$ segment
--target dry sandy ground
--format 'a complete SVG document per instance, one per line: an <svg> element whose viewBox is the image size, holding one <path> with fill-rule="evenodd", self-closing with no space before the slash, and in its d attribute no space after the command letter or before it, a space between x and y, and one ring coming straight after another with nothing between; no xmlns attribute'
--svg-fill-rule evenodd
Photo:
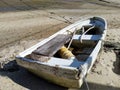
<svg viewBox="0 0 120 90"><path fill-rule="evenodd" d="M106 39L106 41L115 42L120 42L120 32L119 34L120 26L120 1L118 0L64 0L10 0L12 1L6 0L0 0L0 65L2 69L0 69L0 90L29 90L27 89L36 90L68 90L67 88L64 88L50 83L30 73L26 70L20 67L18 68L14 62L15 56L22 51L30 47L38 42L54 33L64 27L68 25L72 22L92 16L99 16L103 17L107 20L108 24L108 31ZM113 50L107 50L103 49L101 54L98 58L97 61L89 75L87 77L87 81L90 88L90 90L120 90L120 68L116 68L118 64L115 63L119 61L118 57L117 56ZM87 90L85 85L81 86L81 90ZM74 89L69 89L69 90L73 90Z"/></svg>

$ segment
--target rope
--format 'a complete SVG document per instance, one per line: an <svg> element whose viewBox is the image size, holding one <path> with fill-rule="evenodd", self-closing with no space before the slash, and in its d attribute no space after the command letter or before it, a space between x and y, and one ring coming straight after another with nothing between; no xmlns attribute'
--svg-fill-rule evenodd
<svg viewBox="0 0 120 90"><path fill-rule="evenodd" d="M79 71L80 69L83 77L83 81L85 82L87 89L87 90L91 90L89 88L89 86L86 80L85 76L83 72L83 67L81 65L79 68ZM67 48L68 50L73 40L73 36L74 36L77 30L76 28L75 31L74 30L72 38ZM96 26L93 26L91 27L85 32L84 31L84 27L83 26L82 33L83 31L84 33L81 35L81 38L83 34L85 34L90 30Z"/></svg>
<svg viewBox="0 0 120 90"><path fill-rule="evenodd" d="M73 40L73 36L74 36L77 30L76 28L74 32L73 31L72 39L71 39L69 44L67 48L68 49L69 49Z"/></svg>
<svg viewBox="0 0 120 90"><path fill-rule="evenodd" d="M91 27L82 34L80 38L80 42L82 43L82 37L89 31L95 27L95 25ZM83 29L82 31L84 31L84 26Z"/></svg>
<svg viewBox="0 0 120 90"><path fill-rule="evenodd" d="M79 68L79 69L81 72L83 79L84 83L85 82L87 89L88 90L90 90L89 86L85 77L84 72L83 74L83 69L82 64Z"/></svg>
<svg viewBox="0 0 120 90"><path fill-rule="evenodd" d="M89 86L86 80L85 76L83 72L83 67L81 65L79 68L79 70L81 70L82 75L84 83L85 82L87 89L87 90L91 90L89 88ZM81 36L80 40L82 43L82 38L83 36L84 35L89 31L95 27L96 26L93 26L91 27L87 30L84 32L84 27L82 28L82 32L83 34ZM72 38L67 48L68 50L73 40L73 36L74 36L77 30L76 28L75 31L74 30Z"/></svg>
<svg viewBox="0 0 120 90"><path fill-rule="evenodd" d="M89 86L85 77L83 79L84 83L85 82L87 89L87 90L91 90L89 88Z"/></svg>

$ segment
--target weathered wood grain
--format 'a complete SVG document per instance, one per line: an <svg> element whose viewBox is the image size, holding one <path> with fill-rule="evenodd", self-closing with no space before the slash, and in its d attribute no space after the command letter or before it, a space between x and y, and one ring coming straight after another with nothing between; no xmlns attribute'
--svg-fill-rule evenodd
<svg viewBox="0 0 120 90"><path fill-rule="evenodd" d="M35 54L47 56L53 56L63 45L69 41L72 36L70 35L61 34L57 35L57 36L46 43L38 48L34 51L32 52Z"/></svg>
<svg viewBox="0 0 120 90"><path fill-rule="evenodd" d="M31 54L26 56L26 58L34 60L37 60L41 62L47 62L50 58L50 57L39 55L32 53Z"/></svg>

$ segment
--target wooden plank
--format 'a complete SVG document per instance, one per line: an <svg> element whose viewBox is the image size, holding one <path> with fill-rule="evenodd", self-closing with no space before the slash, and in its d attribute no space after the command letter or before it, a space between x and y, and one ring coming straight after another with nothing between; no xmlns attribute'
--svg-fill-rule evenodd
<svg viewBox="0 0 120 90"><path fill-rule="evenodd" d="M50 57L39 55L32 53L28 55L25 57L33 60L37 60L41 62L46 62L51 59L50 58Z"/></svg>
<svg viewBox="0 0 120 90"><path fill-rule="evenodd" d="M53 56L61 47L71 39L72 35L59 34L58 36L57 34L57 36L46 43L38 48L34 51L32 52L35 54L47 56Z"/></svg>

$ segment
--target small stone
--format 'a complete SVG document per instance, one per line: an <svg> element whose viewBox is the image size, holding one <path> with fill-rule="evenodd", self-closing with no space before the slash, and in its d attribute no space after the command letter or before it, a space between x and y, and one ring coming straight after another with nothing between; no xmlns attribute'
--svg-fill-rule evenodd
<svg viewBox="0 0 120 90"><path fill-rule="evenodd" d="M106 36L109 37L109 35Z"/></svg>
<svg viewBox="0 0 120 90"><path fill-rule="evenodd" d="M108 67L111 65L107 64Z"/></svg>
<svg viewBox="0 0 120 90"><path fill-rule="evenodd" d="M95 69L92 69L91 72L95 72Z"/></svg>
<svg viewBox="0 0 120 90"><path fill-rule="evenodd" d="M112 59L109 61L114 62Z"/></svg>
<svg viewBox="0 0 120 90"><path fill-rule="evenodd" d="M104 58L101 59L104 60Z"/></svg>
<svg viewBox="0 0 120 90"><path fill-rule="evenodd" d="M98 76L99 75L102 75L102 71L97 71Z"/></svg>
<svg viewBox="0 0 120 90"><path fill-rule="evenodd" d="M50 14L56 14L54 12L50 12Z"/></svg>
<svg viewBox="0 0 120 90"><path fill-rule="evenodd" d="M3 57L1 56L0 56L1 59Z"/></svg>

